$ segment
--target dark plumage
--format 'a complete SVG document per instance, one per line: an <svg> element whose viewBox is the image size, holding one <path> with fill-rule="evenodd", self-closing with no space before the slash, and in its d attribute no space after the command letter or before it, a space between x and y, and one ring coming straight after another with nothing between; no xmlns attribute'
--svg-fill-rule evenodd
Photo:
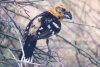
<svg viewBox="0 0 100 67"><path fill-rule="evenodd" d="M37 40L41 39L45 39L46 37L46 39L52 35L56 34L60 31L61 27L61 24L59 20L49 12L45 12L41 14L35 18L30 21L26 28L25 37L25 43L23 49L24 49L25 57L26 58L31 58L32 55L35 47L36 47ZM39 21L40 25L36 31L34 33L33 31L31 35L29 32L31 32L30 29L33 28L34 28L34 26L32 27L32 23L34 25L34 19L35 21L38 17L42 17L40 18L39 19L40 23ZM19 58L21 59L22 55L22 52Z"/></svg>
<svg viewBox="0 0 100 67"><path fill-rule="evenodd" d="M34 50L36 46L37 41L40 39L48 39L48 37L49 37L58 33L59 33L59 32L61 29L61 24L59 20L59 19L63 19L64 17L64 16L69 18L67 19L72 19L72 17L70 13L68 11L68 16L66 10L64 8L60 7L59 8L58 7L56 11L56 8L53 8L52 10L44 12L32 19L27 26L25 32L25 43L23 47L26 60L27 58L31 58ZM20 60L22 56L22 52L19 57ZM64 15L65 14L67 15Z"/></svg>

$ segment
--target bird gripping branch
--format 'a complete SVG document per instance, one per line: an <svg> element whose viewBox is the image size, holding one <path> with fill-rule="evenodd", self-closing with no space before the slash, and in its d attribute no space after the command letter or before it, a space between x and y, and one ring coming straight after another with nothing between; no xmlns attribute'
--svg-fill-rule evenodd
<svg viewBox="0 0 100 67"><path fill-rule="evenodd" d="M36 44L39 39L47 39L51 36L56 34L60 32L61 28L61 24L60 20L65 19L63 18L72 20L72 16L70 12L66 10L66 9L63 5L59 5L59 6L54 7L49 10L42 13L31 20L27 26L25 32L25 43L23 47L25 56L25 59L31 58L33 54L34 49L35 51ZM23 54L21 53L19 57L19 59L21 59Z"/></svg>

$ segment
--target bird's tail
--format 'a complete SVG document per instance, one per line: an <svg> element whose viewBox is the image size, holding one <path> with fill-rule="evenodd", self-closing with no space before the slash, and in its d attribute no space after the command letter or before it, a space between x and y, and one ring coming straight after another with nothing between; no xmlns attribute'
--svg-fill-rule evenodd
<svg viewBox="0 0 100 67"><path fill-rule="evenodd" d="M24 55L25 59L30 58L32 57L33 51L34 51L36 46L37 40L30 37L28 37L25 41L25 43L23 47L24 53ZM22 51L20 55L19 56L20 61L23 55Z"/></svg>

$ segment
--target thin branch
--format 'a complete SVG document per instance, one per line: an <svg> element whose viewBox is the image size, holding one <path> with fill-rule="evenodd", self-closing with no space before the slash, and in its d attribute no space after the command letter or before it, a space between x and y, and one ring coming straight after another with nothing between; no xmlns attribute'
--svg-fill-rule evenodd
<svg viewBox="0 0 100 67"><path fill-rule="evenodd" d="M17 1L13 0L15 1L0 1L0 4L9 3L19 3L17 4L27 3L36 2L43 1L45 0L41 0L31 1Z"/></svg>
<svg viewBox="0 0 100 67"><path fill-rule="evenodd" d="M11 20L14 25L20 33L21 37L22 35L20 28L17 26L16 22L12 19L12 18L7 12L5 8L0 5L0 7L4 10L6 14Z"/></svg>
<svg viewBox="0 0 100 67"><path fill-rule="evenodd" d="M88 53L79 47L67 40L61 36L60 35L56 35L59 37L64 40L64 41L72 46L76 49L77 49L79 53L90 60L91 62L92 63L98 67L100 67L100 62L96 59L94 58Z"/></svg>
<svg viewBox="0 0 100 67"><path fill-rule="evenodd" d="M16 62L17 60L17 59L13 53L12 54L12 50L11 52L9 48L8 50L11 54ZM18 66L21 67L21 66L18 62Z"/></svg>
<svg viewBox="0 0 100 67"><path fill-rule="evenodd" d="M63 21L65 22L75 24L83 26L91 27L96 29L100 30L100 28L95 26L87 25L88 24L77 23L73 21L69 22L71 21Z"/></svg>
<svg viewBox="0 0 100 67"><path fill-rule="evenodd" d="M79 53L76 49L76 54L75 54L77 62L79 67L83 67L82 66L80 62L79 55L78 57ZM77 42L75 42L75 45L77 45Z"/></svg>
<svg viewBox="0 0 100 67"><path fill-rule="evenodd" d="M9 48L8 46L0 45L1 48L8 48L12 51L18 52L22 51L19 49Z"/></svg>
<svg viewBox="0 0 100 67"><path fill-rule="evenodd" d="M15 14L24 18L30 20L30 18L21 14L14 11L7 8L6 9L6 10L11 12Z"/></svg>
<svg viewBox="0 0 100 67"><path fill-rule="evenodd" d="M12 38L16 40L18 40L18 38L12 36L4 33L2 32L0 32L0 34L4 35L4 36Z"/></svg>

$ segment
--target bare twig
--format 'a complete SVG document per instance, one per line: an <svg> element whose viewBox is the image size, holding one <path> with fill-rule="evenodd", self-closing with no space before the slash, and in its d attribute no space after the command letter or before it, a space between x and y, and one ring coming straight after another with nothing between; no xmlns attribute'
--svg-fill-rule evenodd
<svg viewBox="0 0 100 67"><path fill-rule="evenodd" d="M45 0L41 0L31 1L17 1L13 0L15 1L0 1L0 4L9 3L19 3L17 4L27 3L36 2L43 1Z"/></svg>
<svg viewBox="0 0 100 67"><path fill-rule="evenodd" d="M19 52L22 50L18 49L10 48L6 46L2 45L0 45L1 48L8 48L12 51Z"/></svg>
<svg viewBox="0 0 100 67"><path fill-rule="evenodd" d="M100 62L96 59L94 58L88 53L79 47L67 40L66 39L59 35L56 35L59 37L64 40L64 41L72 46L76 49L77 49L78 52L82 55L90 60L91 62L92 63L98 67L100 67Z"/></svg>
<svg viewBox="0 0 100 67"><path fill-rule="evenodd" d="M78 25L90 27L100 30L100 28L95 26L87 25L88 24L77 23L73 21L69 22L69 20L68 23L77 24ZM63 21L66 22L67 22L67 21Z"/></svg>
<svg viewBox="0 0 100 67"><path fill-rule="evenodd" d="M19 28L16 23L12 18L7 12L5 8L0 5L0 7L4 10L7 15L11 20L14 25L20 33L21 37L22 35L21 30Z"/></svg>

